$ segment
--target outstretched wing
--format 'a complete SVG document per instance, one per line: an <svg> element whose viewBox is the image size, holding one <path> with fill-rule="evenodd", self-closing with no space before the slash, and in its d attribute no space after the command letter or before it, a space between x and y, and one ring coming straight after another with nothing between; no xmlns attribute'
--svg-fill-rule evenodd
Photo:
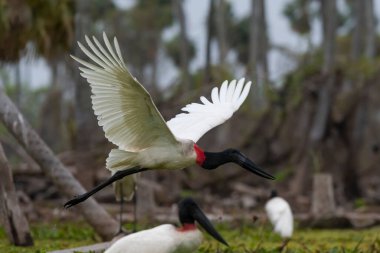
<svg viewBox="0 0 380 253"><path fill-rule="evenodd" d="M238 81L234 80L228 83L228 81L224 81L219 91L217 87L213 88L211 95L212 102L202 96L200 99L202 103L192 103L187 105L181 110L186 113L179 114L167 122L167 124L172 132L177 138L184 139L189 139L197 142L206 132L228 120L244 101L248 95L251 86L251 82L245 83L245 79L243 78Z"/></svg>
<svg viewBox="0 0 380 253"><path fill-rule="evenodd" d="M77 61L84 66L79 68L83 77L89 82L93 95L91 96L93 108L98 120L99 125L103 127L106 138L123 150L130 151L138 151L154 145L171 144L177 143L176 139L169 129L153 102L150 95L140 83L131 75L126 66L121 55L120 49L116 38L114 38L114 48L113 48L104 32L103 37L106 48L103 47L95 37L93 37L93 42L86 36L85 38L89 48L88 49L78 42L79 47L94 63L90 63L72 56Z"/></svg>

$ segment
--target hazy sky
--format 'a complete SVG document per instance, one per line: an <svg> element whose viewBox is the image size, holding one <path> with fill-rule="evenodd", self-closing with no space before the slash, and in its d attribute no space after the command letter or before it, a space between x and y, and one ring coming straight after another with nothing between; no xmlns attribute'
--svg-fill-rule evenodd
<svg viewBox="0 0 380 253"><path fill-rule="evenodd" d="M291 31L289 24L282 14L283 7L290 0L266 0L267 21L268 25L269 37L272 43L283 45L295 51L306 50L306 41ZM195 43L197 55L191 64L191 69L193 70L203 65L205 60L206 28L206 18L208 10L209 1L201 0L185 0L185 13L187 21L188 35ZM50 79L50 73L48 68L43 60L29 60L23 59L21 63L22 79L25 82L29 82L34 87L48 84ZM283 73L289 71L293 66L286 57L282 56L277 52L271 51L269 55L269 66L271 79L280 81ZM234 14L239 17L249 15L251 0L229 0L232 5ZM170 63L162 64L160 70L160 82L164 84L169 82L175 75L175 71ZM321 28L318 22L313 25L313 31L312 38L313 44L319 44L321 39ZM114 0L120 7L127 7L133 4L134 0ZM167 30L164 34L164 38L172 36L177 28L176 27ZM380 1L374 1L376 14L380 14ZM234 58L233 54L229 54L229 58Z"/></svg>

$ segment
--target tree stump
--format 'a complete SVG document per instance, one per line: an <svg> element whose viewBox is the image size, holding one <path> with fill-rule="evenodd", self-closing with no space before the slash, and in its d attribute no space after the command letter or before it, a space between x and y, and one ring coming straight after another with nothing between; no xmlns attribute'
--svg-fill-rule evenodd
<svg viewBox="0 0 380 253"><path fill-rule="evenodd" d="M20 246L29 246L33 245L33 240L30 231L28 222L26 218L20 208L18 201L17 196L13 182L13 178L12 174L2 146L0 142L0 222L4 227L9 240L13 245Z"/></svg>
<svg viewBox="0 0 380 253"><path fill-rule="evenodd" d="M333 189L333 184L332 175L328 173L318 173L314 175L313 180L312 206L312 210L311 211L314 218L325 218L330 217L335 215L336 207Z"/></svg>

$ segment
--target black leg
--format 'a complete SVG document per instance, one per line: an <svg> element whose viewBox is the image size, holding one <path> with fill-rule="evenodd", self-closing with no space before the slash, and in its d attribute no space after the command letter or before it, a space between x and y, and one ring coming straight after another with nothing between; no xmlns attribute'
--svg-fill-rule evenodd
<svg viewBox="0 0 380 253"><path fill-rule="evenodd" d="M119 223L119 232L118 232L119 234L123 233L122 225L122 221L123 207L124 202L123 189L122 185L121 184L120 191L120 208Z"/></svg>
<svg viewBox="0 0 380 253"><path fill-rule="evenodd" d="M126 176L141 172L148 170L147 168L134 167L129 169L118 171L112 176L104 182L99 185L95 187L91 190L81 195L77 196L64 204L64 208L69 208L80 203L84 201L91 196L102 189L116 181L121 179L125 177Z"/></svg>
<svg viewBox="0 0 380 253"><path fill-rule="evenodd" d="M133 206L134 204L133 211L133 233L137 232L137 182L134 183L136 183L135 185L133 199Z"/></svg>
<svg viewBox="0 0 380 253"><path fill-rule="evenodd" d="M283 252L290 240L290 238L287 238L283 239L283 241L281 245L278 250L280 251L278 252Z"/></svg>

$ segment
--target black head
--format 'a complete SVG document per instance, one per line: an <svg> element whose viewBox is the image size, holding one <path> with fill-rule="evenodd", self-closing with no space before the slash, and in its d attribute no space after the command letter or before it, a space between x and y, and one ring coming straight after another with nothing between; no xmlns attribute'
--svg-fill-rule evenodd
<svg viewBox="0 0 380 253"><path fill-rule="evenodd" d="M278 196L278 192L274 189L272 189L270 193L270 198L269 196L270 199Z"/></svg>
<svg viewBox="0 0 380 253"><path fill-rule="evenodd" d="M179 209L179 219L182 225L187 224L194 224L196 220L205 230L208 233L217 240L222 243L228 246L228 244L223 238L216 230L213 226L212 224L193 199L189 198L186 198L181 201L180 201L178 205Z"/></svg>
<svg viewBox="0 0 380 253"><path fill-rule="evenodd" d="M193 199L189 198L184 198L186 199L181 200L178 205L178 212L180 222L182 225L185 224L194 224L195 222L193 215L194 210L198 208L199 209L198 205L195 203Z"/></svg>
<svg viewBox="0 0 380 253"><path fill-rule="evenodd" d="M275 179L273 176L266 172L253 162L247 157L239 151L235 149L228 149L221 152L204 152L205 158L203 162L200 166L206 169L211 170L215 169L223 164L231 162L237 164L250 172L265 178L273 180Z"/></svg>

